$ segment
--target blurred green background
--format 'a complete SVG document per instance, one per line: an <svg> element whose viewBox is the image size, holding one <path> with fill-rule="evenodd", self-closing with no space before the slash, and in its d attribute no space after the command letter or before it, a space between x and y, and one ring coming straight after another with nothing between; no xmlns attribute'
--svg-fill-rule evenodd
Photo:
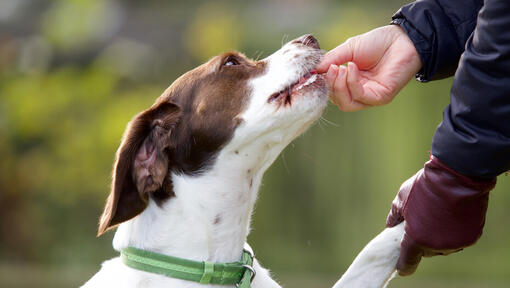
<svg viewBox="0 0 510 288"><path fill-rule="evenodd" d="M253 58L268 56L286 41L306 33L313 33L328 51L350 37L388 23L391 16L405 2L393 1L214 1L26 0L1 0L0 5L0 287L76 287L83 283L99 269L101 262L116 255L111 246L112 232L96 239L96 224L109 189L110 172L115 152L126 124L133 115L149 106L175 78L224 50L238 50ZM389 106L352 113L343 113L331 104L321 120L286 149L265 175L249 239L262 263L274 272L275 277L286 287L329 287L341 276L360 249L383 228L390 204L400 184L418 170L427 159L433 133L449 100L448 95L451 79L424 84L412 81ZM389 287L510 287L510 230L508 226L510 201L510 177L501 176L497 187L492 193L485 232L477 245L455 255L424 260L415 276L395 279Z"/></svg>

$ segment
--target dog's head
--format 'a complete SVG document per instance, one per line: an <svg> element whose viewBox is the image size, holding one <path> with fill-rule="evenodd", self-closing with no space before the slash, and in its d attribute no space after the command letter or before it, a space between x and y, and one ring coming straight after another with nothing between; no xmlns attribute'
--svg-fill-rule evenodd
<svg viewBox="0 0 510 288"><path fill-rule="evenodd" d="M150 196L158 202L174 195L169 173L200 174L213 165L219 152L227 147L236 152L258 146L261 154L270 146L277 146L277 153L302 132L320 115L327 101L327 89L324 79L312 70L320 62L321 54L317 41L310 35L305 35L288 43L272 55L260 61L251 60L239 53L233 52L220 55L178 78L156 101L150 108L135 116L128 125L116 155L111 192L100 220L98 235L118 224L130 219L142 212L147 205Z"/></svg>

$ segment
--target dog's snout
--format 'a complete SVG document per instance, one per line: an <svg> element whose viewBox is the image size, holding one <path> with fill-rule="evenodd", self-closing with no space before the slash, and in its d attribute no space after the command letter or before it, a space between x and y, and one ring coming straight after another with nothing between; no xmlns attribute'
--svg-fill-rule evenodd
<svg viewBox="0 0 510 288"><path fill-rule="evenodd" d="M302 44L316 49L320 49L319 43L318 42L316 38L310 34L306 34L294 40L293 43L300 44Z"/></svg>

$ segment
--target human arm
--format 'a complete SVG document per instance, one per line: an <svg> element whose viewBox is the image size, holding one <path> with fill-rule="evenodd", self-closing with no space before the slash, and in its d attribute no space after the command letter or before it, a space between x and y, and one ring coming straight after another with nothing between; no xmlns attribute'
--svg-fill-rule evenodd
<svg viewBox="0 0 510 288"><path fill-rule="evenodd" d="M397 267L401 276L413 273L422 257L450 253L473 244L482 235L489 193L496 183L496 176L510 169L510 16L510 1L487 0L479 14L477 27L467 42L465 51L460 60L451 91L451 102L445 110L444 117L434 136L432 148L433 159L426 163L424 168L403 184L394 201L386 223L390 227L405 220L405 235L401 245L401 254Z"/></svg>
<svg viewBox="0 0 510 288"><path fill-rule="evenodd" d="M432 80L442 79L453 76L457 68L461 54L464 52L466 42L475 28L479 11L483 5L483 0L455 1L457 0L420 0L401 7L392 17L392 23L400 26L406 33L413 43L421 59L423 65L416 75L417 80L424 82Z"/></svg>
<svg viewBox="0 0 510 288"><path fill-rule="evenodd" d="M402 88L415 76L421 81L425 81L443 78L453 74L467 39L475 27L477 13L483 2L478 0L463 1L461 6L458 1L450 0L425 0L412 3L401 8L393 17L392 24L398 24L378 28L364 34L353 37L327 53L322 62L317 68L319 73L328 72L326 78L332 91L331 98L343 111L354 111L373 106L388 104ZM351 61L348 67L338 66Z"/></svg>

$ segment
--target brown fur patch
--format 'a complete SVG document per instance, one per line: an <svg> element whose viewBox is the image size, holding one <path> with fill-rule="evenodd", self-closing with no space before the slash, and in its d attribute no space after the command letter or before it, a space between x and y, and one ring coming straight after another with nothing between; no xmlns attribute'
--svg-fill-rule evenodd
<svg viewBox="0 0 510 288"><path fill-rule="evenodd" d="M128 125L116 155L111 191L99 224L98 235L117 225L134 217L145 210L150 196L159 204L174 195L172 183L169 178L169 172L192 174L199 173L212 164L217 153L231 138L235 129L243 121L238 116L244 109L250 94L247 81L265 71L265 62L259 61L255 62L236 52L229 52L213 58L208 62L185 74L176 80L156 101L152 107L136 116ZM155 166L134 165L136 157L143 145L148 145L147 151L157 149ZM238 65L223 65L228 61Z"/></svg>

